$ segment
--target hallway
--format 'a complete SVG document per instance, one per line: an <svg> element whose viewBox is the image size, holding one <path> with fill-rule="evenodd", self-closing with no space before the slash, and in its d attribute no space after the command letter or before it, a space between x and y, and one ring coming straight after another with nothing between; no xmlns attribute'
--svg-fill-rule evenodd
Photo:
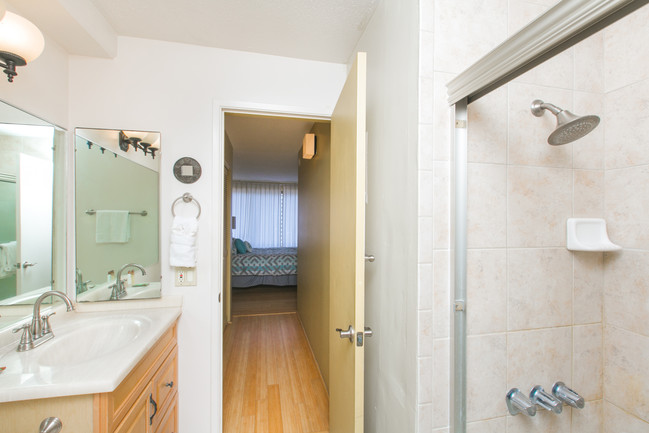
<svg viewBox="0 0 649 433"><path fill-rule="evenodd" d="M232 324L227 327L224 336L224 375L223 404L224 433L264 432L269 433L323 433L328 431L328 395L303 330L296 313L284 313L249 316L234 316Z"/></svg>

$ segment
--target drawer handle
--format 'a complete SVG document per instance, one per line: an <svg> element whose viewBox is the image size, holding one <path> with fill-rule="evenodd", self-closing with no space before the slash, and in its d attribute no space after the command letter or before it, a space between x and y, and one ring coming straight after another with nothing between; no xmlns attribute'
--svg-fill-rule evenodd
<svg viewBox="0 0 649 433"><path fill-rule="evenodd" d="M149 402L153 405L154 411L154 412L150 417L150 424L151 426L153 422L153 418L154 418L157 412L157 404L153 398L152 399L152 394L150 394L150 398Z"/></svg>
<svg viewBox="0 0 649 433"><path fill-rule="evenodd" d="M174 384L174 383L172 380L171 382L165 383L164 387L165 386L171 388L173 388Z"/></svg>

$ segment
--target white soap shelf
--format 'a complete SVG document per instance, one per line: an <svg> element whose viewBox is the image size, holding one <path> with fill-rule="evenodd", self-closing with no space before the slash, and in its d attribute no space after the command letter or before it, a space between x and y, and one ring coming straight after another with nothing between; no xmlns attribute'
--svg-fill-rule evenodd
<svg viewBox="0 0 649 433"><path fill-rule="evenodd" d="M595 252L612 251L617 251L623 249L609 240L607 232L605 220L600 218L569 218L567 221L567 249L571 251L591 251Z"/></svg>

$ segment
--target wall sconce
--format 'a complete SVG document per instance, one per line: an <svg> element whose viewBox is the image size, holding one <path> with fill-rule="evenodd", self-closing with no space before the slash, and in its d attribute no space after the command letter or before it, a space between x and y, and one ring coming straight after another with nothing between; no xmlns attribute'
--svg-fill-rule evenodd
<svg viewBox="0 0 649 433"><path fill-rule="evenodd" d="M26 19L9 11L5 11L5 4L0 0L0 67L4 67L4 73L7 74L9 82L13 82L13 78L17 75L16 70L16 66L24 66L38 57L42 52L44 48L44 37L38 28L32 23Z"/></svg>
<svg viewBox="0 0 649 433"><path fill-rule="evenodd" d="M312 159L316 154L316 139L314 134L309 133L305 135L303 139L302 154L302 159Z"/></svg>

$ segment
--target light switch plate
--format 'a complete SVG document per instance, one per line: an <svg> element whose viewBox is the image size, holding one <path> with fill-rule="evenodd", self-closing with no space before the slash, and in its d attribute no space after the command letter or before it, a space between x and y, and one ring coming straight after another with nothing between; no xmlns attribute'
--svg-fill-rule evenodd
<svg viewBox="0 0 649 433"><path fill-rule="evenodd" d="M195 268L177 267L175 269L175 286L196 286L196 272Z"/></svg>

